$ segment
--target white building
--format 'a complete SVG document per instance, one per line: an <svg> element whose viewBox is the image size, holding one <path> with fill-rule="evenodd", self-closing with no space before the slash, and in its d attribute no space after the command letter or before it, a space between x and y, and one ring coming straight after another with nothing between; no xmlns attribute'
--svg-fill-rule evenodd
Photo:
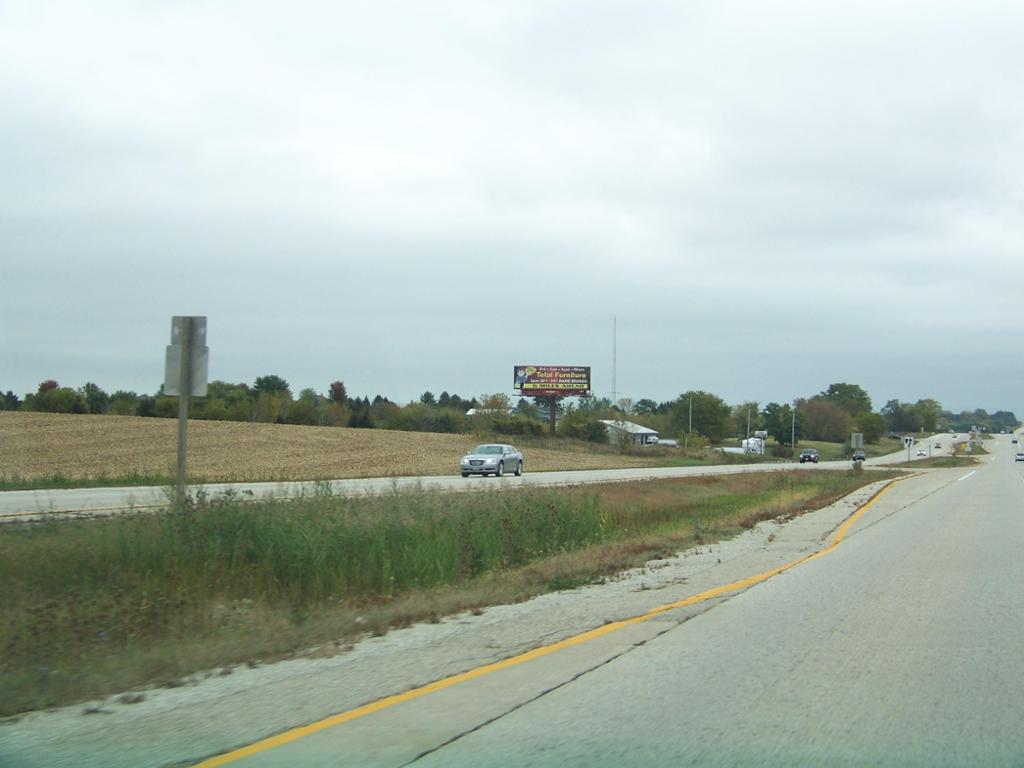
<svg viewBox="0 0 1024 768"><path fill-rule="evenodd" d="M654 445L659 443L659 433L652 429L627 421L617 420L599 420L608 427L610 442L614 444Z"/></svg>

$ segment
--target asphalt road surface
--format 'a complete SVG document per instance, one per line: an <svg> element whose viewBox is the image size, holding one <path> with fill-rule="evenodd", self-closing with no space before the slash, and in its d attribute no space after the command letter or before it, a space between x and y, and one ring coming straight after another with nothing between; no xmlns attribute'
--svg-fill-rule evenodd
<svg viewBox="0 0 1024 768"><path fill-rule="evenodd" d="M725 542L681 558L690 570L657 583L656 570L634 577L634 586L622 590L616 582L573 590L366 640L349 653L317 661L298 659L174 689L148 691L142 703L122 704L117 697L0 723L0 765L40 766L351 766L914 765L1024 765L1024 663L1021 659L1024 613L1018 589L1024 581L1024 469L1005 436L989 444L994 453L977 468L933 470L896 483L866 506L867 495L753 534L754 546Z"/></svg>
<svg viewBox="0 0 1024 768"><path fill-rule="evenodd" d="M508 669L497 670L339 722L256 746L251 754L227 755L237 765L486 766L799 765L1024 766L1024 606L1019 593L1024 580L1024 471L1004 437L990 461L975 470L946 470L896 484L865 511L838 547L753 586L703 612L672 611Z"/></svg>

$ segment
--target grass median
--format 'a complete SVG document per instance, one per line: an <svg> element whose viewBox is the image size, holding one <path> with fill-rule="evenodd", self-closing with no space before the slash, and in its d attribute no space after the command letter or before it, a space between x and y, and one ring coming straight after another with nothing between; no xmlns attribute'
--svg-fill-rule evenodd
<svg viewBox="0 0 1024 768"><path fill-rule="evenodd" d="M794 471L619 484L563 489L508 489L465 494L407 491L355 498L336 497L325 491L292 501L197 500L164 514L135 515L112 519L2 526L0 535L0 715L93 698L142 686L183 684L195 673L228 674L233 665L305 654L334 654L359 636L467 610L521 600L546 591L590 583L628 567L732 535L762 520L814 510L879 477L876 473Z"/></svg>

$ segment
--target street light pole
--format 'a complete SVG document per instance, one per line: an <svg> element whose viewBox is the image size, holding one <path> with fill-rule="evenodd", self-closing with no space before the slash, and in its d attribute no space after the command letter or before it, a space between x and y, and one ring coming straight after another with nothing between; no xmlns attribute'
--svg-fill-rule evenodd
<svg viewBox="0 0 1024 768"><path fill-rule="evenodd" d="M791 446L795 454L795 425L796 405L794 402L792 413L791 436Z"/></svg>

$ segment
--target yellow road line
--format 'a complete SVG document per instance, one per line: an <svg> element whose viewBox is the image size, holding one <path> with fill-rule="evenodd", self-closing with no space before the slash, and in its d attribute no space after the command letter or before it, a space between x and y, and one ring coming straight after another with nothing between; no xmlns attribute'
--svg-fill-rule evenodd
<svg viewBox="0 0 1024 768"><path fill-rule="evenodd" d="M831 541L825 548L763 573L710 589L693 596L654 608L643 614L608 624L552 644L540 647L516 656L460 673L402 693L393 695L345 712L334 715L308 725L295 728L235 750L207 759L193 768L216 768L295 741L327 729L464 682L545 656L566 648L579 645L627 627L641 623L672 610L697 604L731 592L739 591L765 581L804 562L827 555L838 547L854 524L875 501L895 483L904 478L897 478L889 482L879 490L838 528Z"/></svg>

